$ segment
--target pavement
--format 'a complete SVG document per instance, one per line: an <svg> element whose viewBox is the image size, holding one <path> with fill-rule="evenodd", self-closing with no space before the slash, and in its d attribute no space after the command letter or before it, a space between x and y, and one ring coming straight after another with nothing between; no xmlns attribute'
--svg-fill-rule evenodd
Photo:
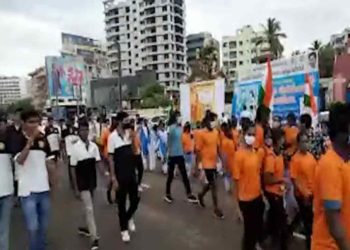
<svg viewBox="0 0 350 250"><path fill-rule="evenodd" d="M169 206L163 199L166 177L159 173L146 173L143 182L152 186L143 192L140 205L136 215L137 232L131 235L131 242L127 245L121 241L116 207L107 204L105 192L105 184L100 179L95 198L95 214L100 241L100 250L115 250L120 249L133 250L227 250L240 249L240 245L242 233L242 224L235 220L232 197L223 191L223 184L220 185L219 201L225 215L225 220L219 220L213 217L212 210L211 196L209 192L206 198L207 207L203 209L196 205L187 203L184 188L180 179L174 179L172 191L175 202ZM83 220L82 209L80 202L76 200L68 187L67 175L62 173L61 181L58 189L52 195L52 211L48 239L48 250L83 250L90 249L90 241L77 235L77 228ZM27 240L21 209L17 207L13 209L10 242L10 250L26 250ZM297 241L292 244L291 249L303 250L303 244ZM192 181L193 192L197 193L201 188L200 183Z"/></svg>

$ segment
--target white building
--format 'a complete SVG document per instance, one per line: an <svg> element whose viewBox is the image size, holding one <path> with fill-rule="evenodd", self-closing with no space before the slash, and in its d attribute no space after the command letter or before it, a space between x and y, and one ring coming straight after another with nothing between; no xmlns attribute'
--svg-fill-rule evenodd
<svg viewBox="0 0 350 250"><path fill-rule="evenodd" d="M24 98L28 97L27 80L26 78L16 77L12 77L0 76L0 104L4 105L8 105L17 101Z"/></svg>
<svg viewBox="0 0 350 250"><path fill-rule="evenodd" d="M240 29L239 28L234 36L224 36L222 39L222 53L223 69L225 73L229 76L230 82L236 81L238 76L238 72L249 70L251 66L255 63L259 62L260 57L268 52L268 49L264 43L261 47L256 45L257 40L262 37L262 31L256 32L250 25L246 25Z"/></svg>
<svg viewBox="0 0 350 250"><path fill-rule="evenodd" d="M105 14L106 34L108 45L108 55L113 73L118 75L118 52L116 42L119 42L121 49L121 67L123 76L134 75L136 71L143 69L156 70L158 82L166 87L168 92L178 91L180 83L184 82L186 77L186 54L185 23L185 5L184 0L128 0L116 3L112 0L108 0L104 2L105 8Z"/></svg>
<svg viewBox="0 0 350 250"><path fill-rule="evenodd" d="M333 47L337 52L337 54L341 54L345 52L346 48L350 47L350 28L346 28L343 32L339 34L335 34L331 36L331 40L330 42ZM350 54L350 50L346 52Z"/></svg>

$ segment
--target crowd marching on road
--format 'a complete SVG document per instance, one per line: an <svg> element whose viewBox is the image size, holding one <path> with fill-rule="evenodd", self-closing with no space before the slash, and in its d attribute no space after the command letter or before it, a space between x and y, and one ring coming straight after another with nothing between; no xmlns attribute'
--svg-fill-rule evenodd
<svg viewBox="0 0 350 250"><path fill-rule="evenodd" d="M176 203L171 191L174 177L180 174L184 187L187 201L203 208L207 207L206 196L210 190L213 207L213 215L218 219L224 219L218 189L218 182L223 181L227 193L231 195L238 221L242 222L244 228L242 246L243 250L268 249L288 249L294 235L304 238L306 249L321 250L350 250L350 107L344 104L334 105L330 112L329 121L315 126L310 114L303 114L298 118L292 113L282 117L272 117L268 108L261 106L257 109L254 121L250 115L242 114L239 118L216 114L208 110L203 115L203 120L193 124L182 119L180 112L171 110L168 120L151 126L146 119L139 116L133 117L122 111L108 119L95 119L83 115L72 120L55 121L50 116L46 124L42 124L41 114L34 110L18 110L10 117L0 117L0 250L9 250L9 237L11 212L15 204L21 207L25 220L29 250L47 250L47 234L51 205L50 199L55 190L58 180L57 170L59 161L65 161L72 191L81 203L82 222L77 232L91 240L91 250L98 250L100 237L96 224L94 208L94 196L98 174L107 180L106 190L109 203L117 207L122 242L128 243L136 229L134 216L137 211L142 193L147 185L143 183L143 170L158 171L157 166L161 166L160 171L168 177L164 181L164 201L170 204ZM201 180L202 190L197 194L193 193L191 185L194 178Z"/></svg>

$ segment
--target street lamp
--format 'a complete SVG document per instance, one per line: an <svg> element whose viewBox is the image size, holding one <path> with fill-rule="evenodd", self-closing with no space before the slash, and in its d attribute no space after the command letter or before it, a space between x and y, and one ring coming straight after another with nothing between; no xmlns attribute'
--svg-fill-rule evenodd
<svg viewBox="0 0 350 250"><path fill-rule="evenodd" d="M118 78L117 83L119 91L119 109L122 110L122 77L121 57L121 47L120 43L116 40L115 41L115 47L117 48L118 56Z"/></svg>

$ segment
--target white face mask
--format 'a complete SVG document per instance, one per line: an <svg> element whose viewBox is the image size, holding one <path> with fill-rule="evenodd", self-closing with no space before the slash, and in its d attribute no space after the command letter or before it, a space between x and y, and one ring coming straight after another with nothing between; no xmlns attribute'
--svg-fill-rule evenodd
<svg viewBox="0 0 350 250"><path fill-rule="evenodd" d="M279 128L280 126L280 122L276 121L273 121L272 126L274 128Z"/></svg>
<svg viewBox="0 0 350 250"><path fill-rule="evenodd" d="M247 145L252 146L255 142L255 136L251 136L247 135L245 137L245 141Z"/></svg>
<svg viewBox="0 0 350 250"><path fill-rule="evenodd" d="M182 117L180 116L178 117L177 118L177 123L180 124L182 123Z"/></svg>
<svg viewBox="0 0 350 250"><path fill-rule="evenodd" d="M210 121L210 128L212 129L216 127L216 121L212 121L211 123Z"/></svg>

